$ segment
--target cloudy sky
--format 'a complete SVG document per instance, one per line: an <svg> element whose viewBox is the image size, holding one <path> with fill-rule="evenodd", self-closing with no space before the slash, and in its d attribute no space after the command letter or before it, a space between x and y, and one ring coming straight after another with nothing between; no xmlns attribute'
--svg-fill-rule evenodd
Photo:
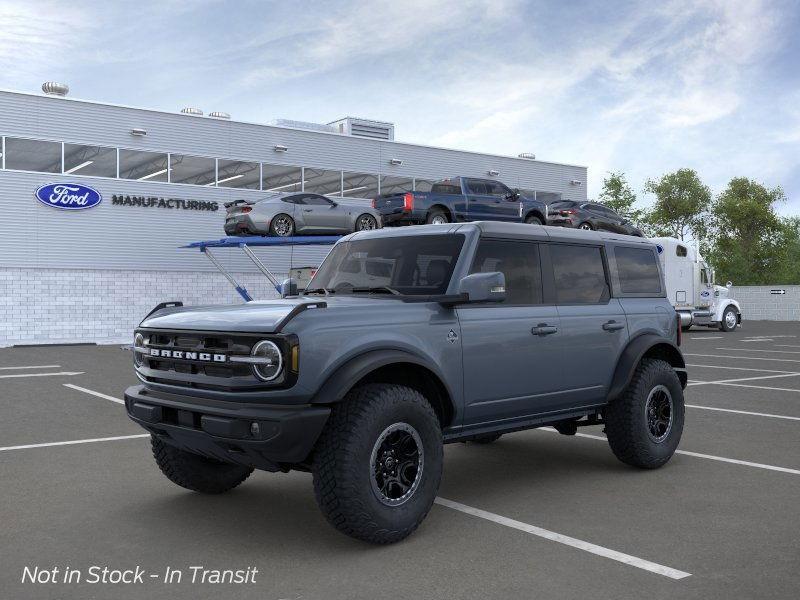
<svg viewBox="0 0 800 600"><path fill-rule="evenodd" d="M541 159L589 166L589 196L597 195L606 171L623 170L638 192L646 179L682 167L693 167L716 192L733 176L749 176L771 186L782 185L790 199L780 212L800 215L800 35L800 3L793 1L732 0L637 2L482 0L213 1L171 0L124 2L0 0L0 88L37 92L43 80L67 81L73 97L170 110L189 105L230 112L235 119L263 122L278 118L325 122L347 115L393 121L398 140L511 155L528 150Z"/></svg>

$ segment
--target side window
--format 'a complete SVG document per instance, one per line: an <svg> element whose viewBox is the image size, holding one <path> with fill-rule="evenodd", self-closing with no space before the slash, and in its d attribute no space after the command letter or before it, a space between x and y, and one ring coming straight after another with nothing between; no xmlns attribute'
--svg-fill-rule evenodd
<svg viewBox="0 0 800 600"><path fill-rule="evenodd" d="M493 240L481 240L470 273L479 273L499 271L504 274L506 286L506 305L529 305L542 303L542 281L538 245L534 243Z"/></svg>
<svg viewBox="0 0 800 600"><path fill-rule="evenodd" d="M688 251L686 247L679 244L676 248L676 255L679 257L685 257L688 255Z"/></svg>
<svg viewBox="0 0 800 600"><path fill-rule="evenodd" d="M304 196L304 200L303 204L310 205L324 206L328 206L332 204L330 200L321 196L313 195Z"/></svg>
<svg viewBox="0 0 800 600"><path fill-rule="evenodd" d="M297 196L290 196L280 199L284 202L291 204L303 204L305 203L304 198L306 197L299 195Z"/></svg>
<svg viewBox="0 0 800 600"><path fill-rule="evenodd" d="M586 304L605 303L610 299L610 291L607 281L600 247L553 244L550 248L550 252L555 282L557 304Z"/></svg>
<svg viewBox="0 0 800 600"><path fill-rule="evenodd" d="M468 179L466 182L469 194L484 195L488 194L487 185L482 181L478 180Z"/></svg>
<svg viewBox="0 0 800 600"><path fill-rule="evenodd" d="M504 197L510 193L510 189L503 184L499 182L488 182L488 181L484 183L487 188L489 194L495 196L500 197Z"/></svg>
<svg viewBox="0 0 800 600"><path fill-rule="evenodd" d="M614 250L622 293L661 295L661 280L656 257L652 250L645 248L634 248L618 247Z"/></svg>
<svg viewBox="0 0 800 600"><path fill-rule="evenodd" d="M431 188L431 192L435 194L460 195L461 193L461 188L458 181L444 180L434 184Z"/></svg>

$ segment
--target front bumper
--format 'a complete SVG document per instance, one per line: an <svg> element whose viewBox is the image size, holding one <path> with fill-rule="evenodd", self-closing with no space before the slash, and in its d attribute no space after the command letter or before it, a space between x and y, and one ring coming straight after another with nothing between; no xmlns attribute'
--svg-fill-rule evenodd
<svg viewBox="0 0 800 600"><path fill-rule="evenodd" d="M203 398L154 391L138 384L127 389L124 395L126 410L130 418L163 441L184 450L222 461L235 463L270 471L281 470L282 466L302 462L307 459L330 414L330 407L308 405L292 406L249 404L208 400Z"/></svg>

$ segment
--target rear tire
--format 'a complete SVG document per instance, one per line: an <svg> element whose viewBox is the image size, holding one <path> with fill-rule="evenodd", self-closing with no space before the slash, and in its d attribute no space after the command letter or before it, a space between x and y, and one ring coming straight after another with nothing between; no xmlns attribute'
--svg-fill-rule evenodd
<svg viewBox="0 0 800 600"><path fill-rule="evenodd" d="M253 472L252 468L234 464L216 461L193 453L181 450L164 442L156 437L151 435L152 451L157 464L164 475L171 481L180 486L193 491L209 494L218 494L226 492L234 488L243 482Z"/></svg>
<svg viewBox="0 0 800 600"><path fill-rule="evenodd" d="M534 215L529 215L525 220L525 224L530 224L543 225L542 221L538 216Z"/></svg>
<svg viewBox="0 0 800 600"><path fill-rule="evenodd" d="M448 214L442 209L434 208L428 212L426 220L426 224L446 224L450 222Z"/></svg>
<svg viewBox="0 0 800 600"><path fill-rule="evenodd" d="M738 324L738 317L736 311L732 306L727 307L723 313L722 319L719 326L719 329L724 332L732 332L737 328Z"/></svg>
<svg viewBox="0 0 800 600"><path fill-rule="evenodd" d="M588 222L584 222L580 224L579 223L578 229L585 230L590 230L588 231L594 230L594 227Z"/></svg>
<svg viewBox="0 0 800 600"><path fill-rule="evenodd" d="M622 395L609 404L604 411L607 438L611 449L620 461L633 466L652 469L662 466L670 459L677 447L681 437L684 421L684 404L683 391L679 380L671 365L661 359L645 359L639 364L629 385Z"/></svg>
<svg viewBox="0 0 800 600"><path fill-rule="evenodd" d="M425 518L433 503L440 483L443 458L442 434L439 421L429 402L417 391L404 386L391 384L369 384L350 391L343 401L333 406L331 415L315 448L313 463L314 492L319 506L328 521L342 533L361 540L381 544L397 542L411 534Z"/></svg>
<svg viewBox="0 0 800 600"><path fill-rule="evenodd" d="M272 218L269 230L270 234L279 237L289 237L295 234L295 224L292 218L285 214L281 213Z"/></svg>

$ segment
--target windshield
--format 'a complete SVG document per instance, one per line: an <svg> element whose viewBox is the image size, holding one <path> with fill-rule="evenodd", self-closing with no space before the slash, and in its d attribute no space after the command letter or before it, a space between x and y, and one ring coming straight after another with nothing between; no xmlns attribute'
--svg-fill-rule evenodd
<svg viewBox="0 0 800 600"><path fill-rule="evenodd" d="M305 294L320 293L350 294L377 293L412 295L438 295L446 292L452 273L465 239L463 235L446 234L442 235L398 236L348 241L337 244L322 264L308 286Z"/></svg>

